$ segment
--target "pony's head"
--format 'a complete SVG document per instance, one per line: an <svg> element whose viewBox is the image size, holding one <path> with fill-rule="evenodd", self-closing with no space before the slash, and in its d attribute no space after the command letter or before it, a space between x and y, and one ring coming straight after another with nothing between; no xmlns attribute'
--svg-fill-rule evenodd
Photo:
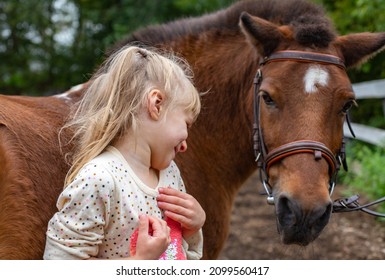
<svg viewBox="0 0 385 280"><path fill-rule="evenodd" d="M356 66L381 49L385 42L385 33L367 33L339 36L334 32L329 21L324 18L316 18L311 14L287 25L277 25L244 12L240 19L240 25L250 44L255 48L260 64L255 80L254 129L254 136L256 156L260 166L262 182L269 196L268 200L275 206L278 230L284 243L306 245L316 238L328 222L332 211L331 195L339 168L344 162L343 124L347 117L348 110L355 104L355 96L345 68Z"/></svg>

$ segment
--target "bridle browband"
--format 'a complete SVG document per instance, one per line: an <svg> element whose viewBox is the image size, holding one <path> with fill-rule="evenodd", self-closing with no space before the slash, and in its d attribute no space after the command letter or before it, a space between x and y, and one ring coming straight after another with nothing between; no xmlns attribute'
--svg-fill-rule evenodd
<svg viewBox="0 0 385 280"><path fill-rule="evenodd" d="M264 65L272 61L290 61L305 62L323 64L329 64L336 65L346 71L346 68L343 60L338 57L332 55L320 53L316 53L301 51L277 51L264 59L260 65Z"/></svg>
<svg viewBox="0 0 385 280"><path fill-rule="evenodd" d="M284 61L291 61L322 64L329 65L334 65L346 71L344 63L340 58L335 56L326 54L301 51L278 51L263 59L257 72L254 79L254 118L253 131L254 153L257 164L260 169L260 177L264 188L267 194L267 202L274 205L274 199L269 182L269 170L271 166L285 158L297 154L308 153L313 154L316 161L325 159L329 167L329 174L330 178L329 185L329 194L332 195L336 182L337 175L341 165L347 170L346 156L345 151L345 142L343 137L341 146L336 155L324 144L320 142L311 140L304 140L294 141L280 146L268 152L264 143L263 133L261 128L260 115L260 111L261 95L259 95L259 90L262 80L262 67L268 63ZM354 137L354 133L347 113L346 118L350 131Z"/></svg>

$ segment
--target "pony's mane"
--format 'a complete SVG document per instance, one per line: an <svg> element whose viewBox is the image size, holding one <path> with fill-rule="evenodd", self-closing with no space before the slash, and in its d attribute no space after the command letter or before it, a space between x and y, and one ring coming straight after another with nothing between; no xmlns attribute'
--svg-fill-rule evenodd
<svg viewBox="0 0 385 280"><path fill-rule="evenodd" d="M265 19L278 25L290 25L294 31L294 36L297 42L305 46L325 47L335 38L336 34L333 25L325 15L323 8L321 6L301 0L248 0L244 1L240 1L225 9L198 17L181 19L164 24L147 27L131 34L128 38L118 43L112 50L113 51L129 43L137 41L145 44L154 46L179 39L186 36L196 36L204 32L212 30L220 31L238 30L239 19L242 12L245 11L251 14Z"/></svg>

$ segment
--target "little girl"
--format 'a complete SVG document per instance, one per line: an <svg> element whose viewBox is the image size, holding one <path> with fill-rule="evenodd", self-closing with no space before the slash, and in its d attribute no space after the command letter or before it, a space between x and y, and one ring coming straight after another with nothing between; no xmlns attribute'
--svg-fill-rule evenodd
<svg viewBox="0 0 385 280"><path fill-rule="evenodd" d="M180 58L133 46L127 46L111 55L94 75L84 96L72 118L62 129L72 129L77 148L72 158L72 166L67 175L64 189L57 202L58 211L49 222L44 257L46 259L200 259L202 255L202 227L205 221L205 212L195 198L186 193L184 184L177 167L173 160L177 153L186 152L188 131L200 112L200 97L191 80L188 65Z"/></svg>

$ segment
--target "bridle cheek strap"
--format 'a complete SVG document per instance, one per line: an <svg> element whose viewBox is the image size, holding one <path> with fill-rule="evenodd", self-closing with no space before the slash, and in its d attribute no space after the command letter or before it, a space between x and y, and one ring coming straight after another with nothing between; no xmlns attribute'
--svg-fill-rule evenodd
<svg viewBox="0 0 385 280"><path fill-rule="evenodd" d="M340 165L337 161L333 153L322 143L316 141L306 140L301 140L299 141L295 141L278 147L274 149L268 153L265 159L265 169L267 174L269 174L269 170L271 166L285 158L293 155L298 154L309 153L314 155L314 159L317 161L322 159L326 160L329 166L329 176L332 177L338 169L339 169Z"/></svg>

